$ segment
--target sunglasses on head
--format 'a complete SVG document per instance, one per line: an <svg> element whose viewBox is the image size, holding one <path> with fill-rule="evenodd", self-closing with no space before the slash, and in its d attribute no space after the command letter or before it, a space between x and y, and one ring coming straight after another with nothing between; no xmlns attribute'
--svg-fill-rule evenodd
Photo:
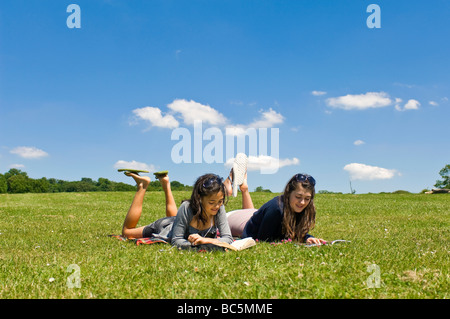
<svg viewBox="0 0 450 319"><path fill-rule="evenodd" d="M214 183L218 183L220 186L223 182L223 178L217 175L214 175L203 183L203 187L206 188L210 188Z"/></svg>
<svg viewBox="0 0 450 319"><path fill-rule="evenodd" d="M307 181L313 186L315 186L316 182L314 178L311 176L307 174L296 174L295 177L296 181L301 182Z"/></svg>

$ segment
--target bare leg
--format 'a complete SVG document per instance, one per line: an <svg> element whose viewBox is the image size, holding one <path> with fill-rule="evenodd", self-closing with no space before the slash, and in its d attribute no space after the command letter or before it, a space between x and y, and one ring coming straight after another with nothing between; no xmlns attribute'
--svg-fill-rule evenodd
<svg viewBox="0 0 450 319"><path fill-rule="evenodd" d="M232 168L230 171L229 178L225 179L224 183L227 193L228 196L231 196L232 194L232 182L231 182L233 177L232 170Z"/></svg>
<svg viewBox="0 0 450 319"><path fill-rule="evenodd" d="M168 174L164 176L158 178L165 194L166 211L166 215L167 217L176 216L177 214L177 207L172 193L169 179Z"/></svg>
<svg viewBox="0 0 450 319"><path fill-rule="evenodd" d="M242 194L242 209L248 209L252 208L253 210L254 206L248 189L247 178L247 174L245 174L245 176L244 181L242 185L240 185L240 189Z"/></svg>
<svg viewBox="0 0 450 319"><path fill-rule="evenodd" d="M142 232L144 227L136 227L141 215L142 211L142 207L145 194L150 181L150 178L147 176L142 176L132 173L126 173L127 176L131 176L136 181L137 185L137 191L135 195L131 205L125 219L122 230L122 235L129 238L142 238Z"/></svg>

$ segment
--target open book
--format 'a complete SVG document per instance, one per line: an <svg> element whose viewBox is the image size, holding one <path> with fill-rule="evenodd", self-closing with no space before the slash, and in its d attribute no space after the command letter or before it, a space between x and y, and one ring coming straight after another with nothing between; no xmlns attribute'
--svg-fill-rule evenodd
<svg viewBox="0 0 450 319"><path fill-rule="evenodd" d="M235 240L232 244L230 244L223 242L216 243L215 245L233 250L234 251L240 251L256 245L256 244L255 240L251 237L247 237L247 238Z"/></svg>

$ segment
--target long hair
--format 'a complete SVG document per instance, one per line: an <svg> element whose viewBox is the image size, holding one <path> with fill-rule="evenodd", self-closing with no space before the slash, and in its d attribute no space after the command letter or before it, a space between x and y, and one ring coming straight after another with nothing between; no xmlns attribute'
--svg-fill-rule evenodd
<svg viewBox="0 0 450 319"><path fill-rule="evenodd" d="M192 193L189 201L194 217L199 221L205 225L207 221L206 218L206 214L203 213L202 198L206 196L220 192L224 193L224 204L225 206L228 199L228 195L226 191L224 183L222 178L217 175L213 174L206 174L199 177L196 181L194 185Z"/></svg>
<svg viewBox="0 0 450 319"><path fill-rule="evenodd" d="M282 230L284 235L294 241L303 242L306 235L309 231L314 228L315 224L316 209L314 204L315 188L314 186L315 182L312 178L313 184L309 178L299 181L298 176L310 176L308 175L298 174L293 176L286 185L284 191L283 196L280 197L283 203L283 213ZM311 192L311 200L301 213L294 212L291 208L289 201L291 193L297 189L298 185L301 185L306 190Z"/></svg>

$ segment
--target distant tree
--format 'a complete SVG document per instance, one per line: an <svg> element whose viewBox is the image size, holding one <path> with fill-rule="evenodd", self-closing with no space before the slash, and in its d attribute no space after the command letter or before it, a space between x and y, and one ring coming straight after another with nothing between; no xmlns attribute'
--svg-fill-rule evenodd
<svg viewBox="0 0 450 319"><path fill-rule="evenodd" d="M187 185L185 185L178 181L172 181L170 182L171 188L172 190L177 191L185 191L192 190L192 187Z"/></svg>
<svg viewBox="0 0 450 319"><path fill-rule="evenodd" d="M263 187L261 186L259 186L255 188L255 192L262 192L263 191Z"/></svg>
<svg viewBox="0 0 450 319"><path fill-rule="evenodd" d="M75 192L76 190L76 185L75 187L76 182L65 181L61 184L60 189L60 191L63 192Z"/></svg>
<svg viewBox="0 0 450 319"><path fill-rule="evenodd" d="M170 183L172 191L173 190L179 190L184 188L184 185L181 183L177 181L171 181Z"/></svg>
<svg viewBox="0 0 450 319"><path fill-rule="evenodd" d="M49 192L50 186L50 184L48 180L44 177L40 179L34 179L36 180L30 179L29 183L31 187L30 191L34 193L45 193Z"/></svg>
<svg viewBox="0 0 450 319"><path fill-rule="evenodd" d="M434 186L438 188L445 189L450 189L450 164L447 164L445 167L440 170L439 174L442 178L442 180L438 180Z"/></svg>
<svg viewBox="0 0 450 319"><path fill-rule="evenodd" d="M134 191L136 190L136 186L134 186L121 182L117 182L119 183L114 183L113 190L116 191Z"/></svg>
<svg viewBox="0 0 450 319"><path fill-rule="evenodd" d="M112 191L114 187L113 183L107 179L105 178L99 178L97 183L96 185L99 191Z"/></svg>
<svg viewBox="0 0 450 319"><path fill-rule="evenodd" d="M27 177L28 177L27 173L22 171L18 169L13 168L4 174L4 175L7 180L11 177L13 176L20 175Z"/></svg>
<svg viewBox="0 0 450 319"><path fill-rule="evenodd" d="M152 181L149 183L148 190L153 191L162 191L162 187L160 181L158 180L154 180L156 181Z"/></svg>
<svg viewBox="0 0 450 319"><path fill-rule="evenodd" d="M96 184L98 183L94 182L91 178L89 178L83 177L79 183L78 181L77 188L80 190L76 190L80 192L94 191L98 191L97 185Z"/></svg>
<svg viewBox="0 0 450 319"><path fill-rule="evenodd" d="M7 180L8 188L8 192L11 193L25 193L30 191L31 187L30 188L29 178L26 176L20 174L18 175L14 175L8 178Z"/></svg>
<svg viewBox="0 0 450 319"><path fill-rule="evenodd" d="M88 178L82 178L81 181L66 182L64 185L65 191L70 192L82 192L97 191L96 183L94 183L92 179Z"/></svg>
<svg viewBox="0 0 450 319"><path fill-rule="evenodd" d="M261 186L259 186L255 188L255 192L267 192L271 193L271 190L269 189L265 189Z"/></svg>
<svg viewBox="0 0 450 319"><path fill-rule="evenodd" d="M62 192L62 185L64 181L55 179L56 178L49 178L48 180L49 184L49 188L48 192L54 193L57 192Z"/></svg>
<svg viewBox="0 0 450 319"><path fill-rule="evenodd" d="M8 187L7 180L3 174L0 174L0 193L7 193Z"/></svg>
<svg viewBox="0 0 450 319"><path fill-rule="evenodd" d="M391 193L393 194L412 194L408 191L404 190L397 190L393 192Z"/></svg>
<svg viewBox="0 0 450 319"><path fill-rule="evenodd" d="M100 178L96 181L88 177L84 177L79 181L68 181L51 178L48 179L44 177L40 179L33 179L29 177L27 173L17 169L11 169L4 174L0 174L0 193L26 193L30 192L34 193L65 192L81 192L104 191L136 191L136 186L120 182L111 181L105 178ZM192 189L192 186L183 185L183 184L177 181L172 181L171 186L173 190L188 190ZM162 187L159 181L158 180L150 182L148 190L152 191L162 191Z"/></svg>

